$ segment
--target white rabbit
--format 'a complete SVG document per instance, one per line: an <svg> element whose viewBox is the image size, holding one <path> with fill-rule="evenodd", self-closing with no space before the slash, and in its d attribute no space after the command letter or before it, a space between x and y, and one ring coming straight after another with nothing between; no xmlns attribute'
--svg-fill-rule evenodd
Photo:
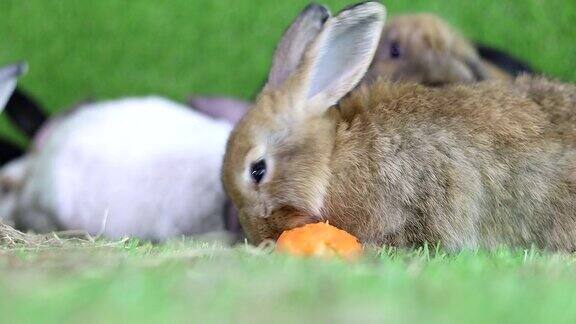
<svg viewBox="0 0 576 324"><path fill-rule="evenodd" d="M0 210L3 219L23 229L44 232L54 230L82 230L112 238L130 236L154 240L163 240L175 236L223 230L226 199L218 177L226 141L232 124L210 118L187 107L159 97L126 99L82 105L69 113L48 122L36 136L33 147L29 153L5 166L0 173L0 182L3 186Z"/></svg>

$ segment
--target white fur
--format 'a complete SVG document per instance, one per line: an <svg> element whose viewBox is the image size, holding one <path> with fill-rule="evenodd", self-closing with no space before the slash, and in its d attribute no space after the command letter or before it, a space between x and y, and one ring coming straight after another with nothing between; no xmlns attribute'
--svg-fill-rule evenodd
<svg viewBox="0 0 576 324"><path fill-rule="evenodd" d="M28 164L22 187L19 192L13 216L19 224L40 231L59 229L79 229L113 238L127 236L161 240L180 235L222 230L225 199L219 176L225 145L231 126L226 123L210 119L179 104L158 97L126 99L86 105L51 126L37 152L32 152L24 163Z"/></svg>

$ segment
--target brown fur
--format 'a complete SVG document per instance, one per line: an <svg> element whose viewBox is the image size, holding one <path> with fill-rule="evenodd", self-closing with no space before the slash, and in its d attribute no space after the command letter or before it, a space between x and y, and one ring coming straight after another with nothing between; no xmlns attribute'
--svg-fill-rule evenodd
<svg viewBox="0 0 576 324"><path fill-rule="evenodd" d="M336 136L336 141L352 143L335 156L333 169L342 181L330 181L325 210L334 225L349 228L367 242L410 244L439 241L449 247L455 248L483 246L491 249L502 244L527 247L532 244L545 248L573 250L576 244L576 213L574 171L574 141L567 140L576 134L573 129L569 134L561 131L567 122L554 122L556 111L563 110L571 119L576 115L575 88L540 79L520 78L512 88L501 82L482 83L475 87L456 86L441 90L426 89L419 86L382 83L358 91L341 105L342 111L352 111ZM348 187L363 183L363 198L351 196ZM535 98L542 95L543 88L550 104L540 105ZM351 214L357 219L352 229L347 223ZM366 166L350 172L349 164ZM371 165L362 159L367 156L375 157ZM359 200L355 203L337 203L348 199Z"/></svg>
<svg viewBox="0 0 576 324"><path fill-rule="evenodd" d="M385 26L377 54L367 75L366 80L373 81L379 77L397 81L399 80L408 81L430 85L439 85L462 82L471 82L488 79L497 79L512 80L511 76L504 71L480 58L474 46L455 29L439 17L432 14L412 14L393 17ZM389 53L392 42L397 44L401 54L399 58L392 58Z"/></svg>
<svg viewBox="0 0 576 324"><path fill-rule="evenodd" d="M540 78L522 77L513 82L495 81L430 88L415 84L379 81L361 86L336 107L321 109L318 100L302 101L302 86L308 83L313 64L319 59L316 51L323 37L319 37L303 57L301 66L279 87L266 87L255 104L231 134L223 164L223 181L225 189L239 210L239 217L249 239L254 243L277 238L282 231L307 223L324 220L357 236L362 242L406 246L437 242L452 250L481 247L491 249L502 245L572 251L576 249L576 139L576 87ZM266 179L258 184L249 181L250 164L264 156L269 166ZM336 86L352 89L361 77L354 77Z"/></svg>
<svg viewBox="0 0 576 324"><path fill-rule="evenodd" d="M440 242L449 248L478 247L494 248L503 245L527 247L533 244L542 248L574 250L576 245L576 155L574 150L576 130L570 120L576 117L576 88L541 79L521 78L512 86L497 82L482 83L475 87L457 86L441 89L431 89L411 84L395 84L383 82L356 91L336 109L321 117L304 121L291 131L294 135L278 146L277 158L282 161L266 191L272 200L273 217L243 219L245 229L256 242L266 238L276 238L282 231L306 222L323 219L356 235L364 242L404 245ZM251 146L243 140L251 138L243 134L254 119L249 115L232 135L224 168L231 171L243 155L237 148ZM315 205L316 183L324 183L326 187L319 190L326 193L320 207ZM234 202L242 202L242 196L232 189L231 195ZM304 217L313 213L320 208L322 212L314 217ZM290 210L297 210L296 217L289 215ZM260 115L261 111L253 110L251 116Z"/></svg>

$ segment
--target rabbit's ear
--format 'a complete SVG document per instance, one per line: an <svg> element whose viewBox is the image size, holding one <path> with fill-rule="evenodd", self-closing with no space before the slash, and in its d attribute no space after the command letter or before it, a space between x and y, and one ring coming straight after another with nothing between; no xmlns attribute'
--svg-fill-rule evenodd
<svg viewBox="0 0 576 324"><path fill-rule="evenodd" d="M473 81L482 81L490 79L490 73L485 67L480 56L479 56L476 48L462 37L457 35L462 40L458 42L450 56L450 60L448 60L452 67L452 71L459 71L459 69L467 70L464 72L460 71L460 73L466 74ZM464 75L461 80L465 80Z"/></svg>
<svg viewBox="0 0 576 324"><path fill-rule="evenodd" d="M313 3L306 7L286 31L276 49L267 82L266 88L271 89L275 89L283 85L286 80L296 71L300 64L305 51L318 36L322 30L324 24L330 16L329 10L323 6Z"/></svg>
<svg viewBox="0 0 576 324"><path fill-rule="evenodd" d="M47 116L40 107L38 103L20 90L16 88L17 78L27 72L27 63L18 63L0 69L0 111L4 111L8 118L22 131L29 137L33 137L46 120Z"/></svg>
<svg viewBox="0 0 576 324"><path fill-rule="evenodd" d="M322 32L306 53L302 65L294 82L298 83L303 99L307 102L306 106L310 109L323 111L336 103L357 85L364 76L374 56L378 46L386 15L386 8L377 2L364 2L343 10L335 17L328 20Z"/></svg>
<svg viewBox="0 0 576 324"><path fill-rule="evenodd" d="M216 119L227 121L232 124L235 124L242 118L252 103L229 97L204 97L200 96L198 97L192 97L188 100L188 104L192 109Z"/></svg>
<svg viewBox="0 0 576 324"><path fill-rule="evenodd" d="M468 67L472 73L476 81L483 81L489 79L490 77L488 72L484 67L481 61L479 60L465 60L465 63Z"/></svg>
<svg viewBox="0 0 576 324"><path fill-rule="evenodd" d="M30 138L34 137L38 131L45 123L47 119L47 115L41 107L40 104L29 95L21 90L17 88L8 101L4 110L4 112L11 121L13 123L25 134Z"/></svg>
<svg viewBox="0 0 576 324"><path fill-rule="evenodd" d="M0 68L0 112L4 108L16 87L18 77L27 72L27 65L24 63L19 63Z"/></svg>
<svg viewBox="0 0 576 324"><path fill-rule="evenodd" d="M439 70L443 72L438 76L434 75L429 76L432 80L424 80L424 84L429 85L434 85L427 83L436 81L440 85L445 83L472 82L482 81L488 79L487 73L481 63L477 58L458 58L448 54L441 54L437 60L427 63L432 71L435 70Z"/></svg>

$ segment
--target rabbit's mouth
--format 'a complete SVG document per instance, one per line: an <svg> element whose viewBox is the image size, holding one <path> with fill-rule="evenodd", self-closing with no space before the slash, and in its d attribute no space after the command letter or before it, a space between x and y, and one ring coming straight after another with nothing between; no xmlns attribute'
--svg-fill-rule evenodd
<svg viewBox="0 0 576 324"><path fill-rule="evenodd" d="M265 219L267 226L270 231L266 238L272 240L277 240L282 232L312 223L316 223L322 220L321 218L290 206L283 206L273 211L269 217Z"/></svg>

